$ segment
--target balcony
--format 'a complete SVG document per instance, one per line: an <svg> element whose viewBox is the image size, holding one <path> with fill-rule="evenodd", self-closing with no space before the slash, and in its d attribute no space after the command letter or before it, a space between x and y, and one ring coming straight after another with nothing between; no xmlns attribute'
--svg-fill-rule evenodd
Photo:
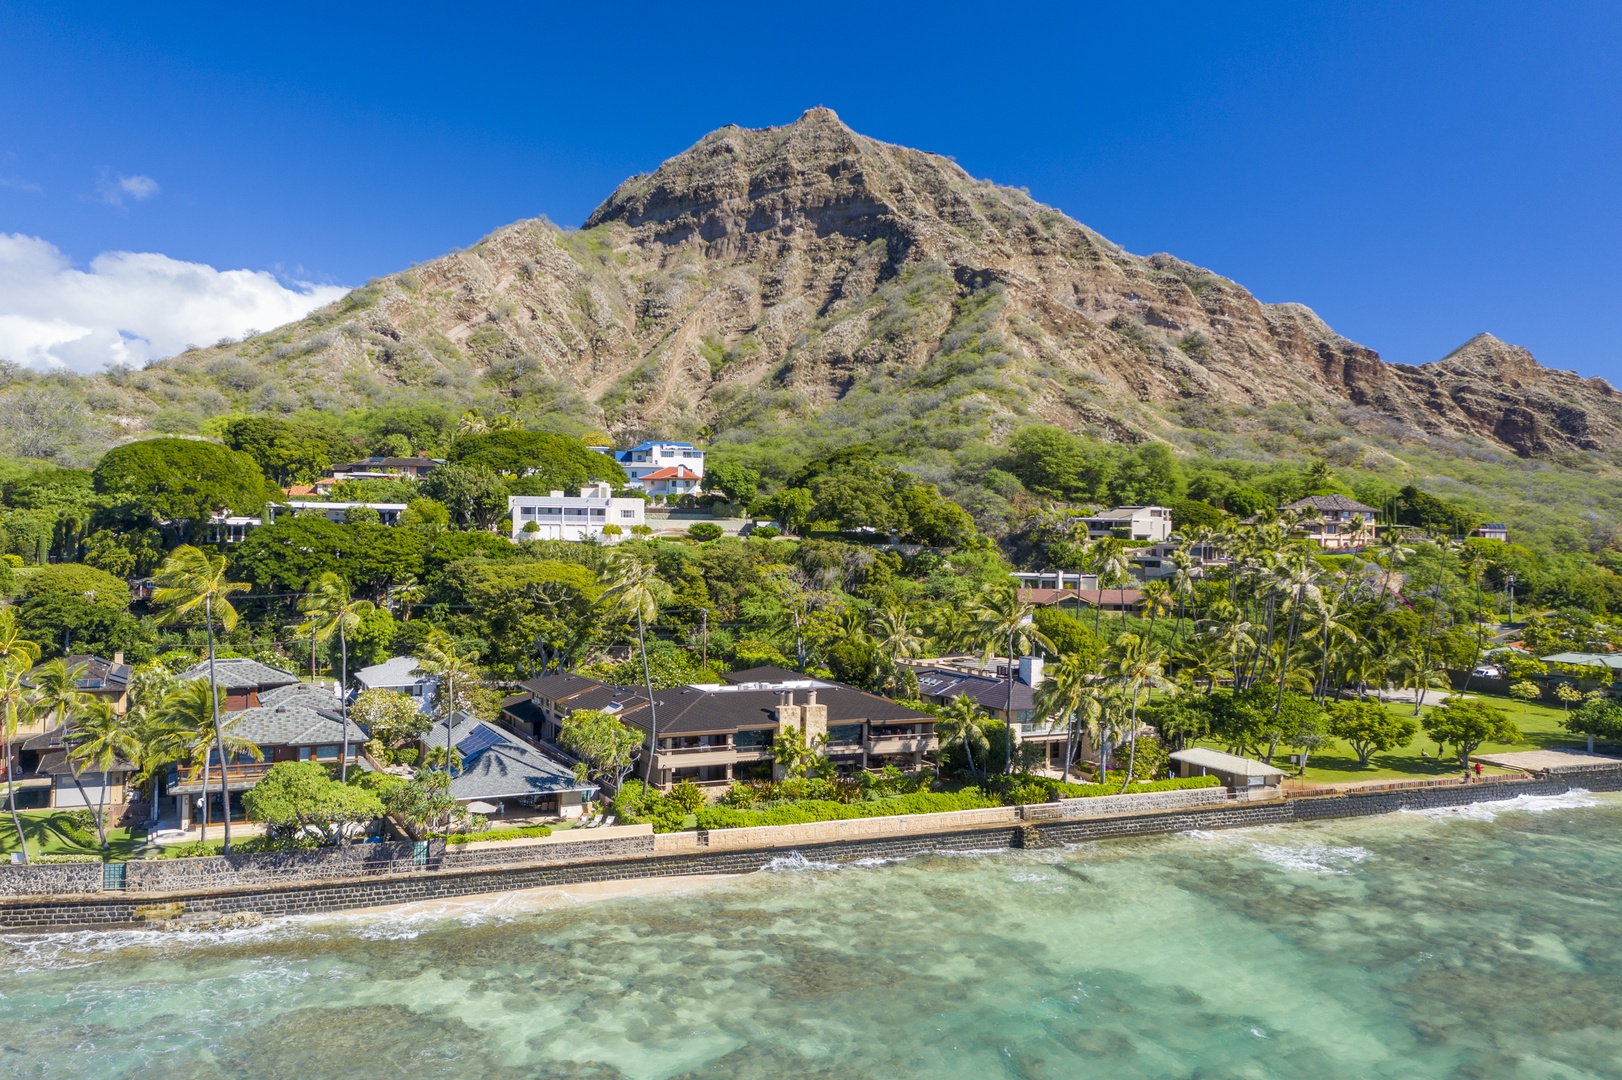
<svg viewBox="0 0 1622 1080"><path fill-rule="evenodd" d="M938 749L938 736L931 734L895 735L873 736L867 742L866 749L869 754L882 755L927 753Z"/></svg>
<svg viewBox="0 0 1622 1080"><path fill-rule="evenodd" d="M260 781L275 763L270 761L226 765L226 780L228 791L240 791L250 790ZM202 794L204 787L205 770L201 765L187 771L184 776L168 787L168 793L172 795ZM220 783L220 766L212 763L206 770L207 789L211 792L218 792Z"/></svg>

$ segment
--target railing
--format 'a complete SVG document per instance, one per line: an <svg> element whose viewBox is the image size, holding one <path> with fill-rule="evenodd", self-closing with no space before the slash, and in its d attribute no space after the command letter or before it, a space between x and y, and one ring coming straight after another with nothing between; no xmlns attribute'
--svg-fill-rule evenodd
<svg viewBox="0 0 1622 1080"><path fill-rule="evenodd" d="M231 763L225 767L227 787L242 784L257 784L273 766L274 762ZM206 766L197 766L188 771L170 790L176 793L186 793L194 786L200 792L205 778L210 789L216 789L220 781L220 766L216 763Z"/></svg>

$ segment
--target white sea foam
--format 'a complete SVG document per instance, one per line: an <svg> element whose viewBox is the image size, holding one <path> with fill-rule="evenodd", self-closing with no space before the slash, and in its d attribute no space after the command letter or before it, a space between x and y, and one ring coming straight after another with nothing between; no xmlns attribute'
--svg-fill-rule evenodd
<svg viewBox="0 0 1622 1080"><path fill-rule="evenodd" d="M1308 843L1291 845L1256 843L1250 846L1251 853L1266 862L1289 871L1339 875L1351 873L1350 867L1370 856L1371 852L1359 846L1334 846Z"/></svg>
<svg viewBox="0 0 1622 1080"><path fill-rule="evenodd" d="M170 954L189 950L269 942L293 935L304 936L308 933L288 919L274 919L248 926L221 929L191 928L96 931L91 930L9 936L0 940L0 970L12 974L95 966L129 950L148 950Z"/></svg>
<svg viewBox="0 0 1622 1080"><path fill-rule="evenodd" d="M1426 817L1442 819L1452 818L1482 822L1494 821L1499 814L1509 812L1538 813L1598 806L1603 802L1588 790L1575 788L1563 794L1542 796L1534 795L1520 795L1506 800L1472 803L1458 806L1403 810L1402 812Z"/></svg>

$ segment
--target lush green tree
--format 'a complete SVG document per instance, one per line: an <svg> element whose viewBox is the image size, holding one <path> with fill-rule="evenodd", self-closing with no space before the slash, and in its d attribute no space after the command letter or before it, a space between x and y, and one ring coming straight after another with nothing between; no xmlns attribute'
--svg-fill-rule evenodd
<svg viewBox="0 0 1622 1080"><path fill-rule="evenodd" d="M803 487L789 487L775 494L767 502L767 511L789 532L797 535L802 532L810 517L815 503L812 493Z"/></svg>
<svg viewBox="0 0 1622 1080"><path fill-rule="evenodd" d="M447 464L436 468L419 484L423 495L446 506L456 520L467 526L487 529L508 514L508 486L497 472L487 467L473 464Z"/></svg>
<svg viewBox="0 0 1622 1080"><path fill-rule="evenodd" d="M480 558L454 562L442 572L431 597L434 602L447 604L455 613L455 626L488 644L487 662L513 672L545 672L584 658L585 651L603 631L603 613L595 609L604 589L590 569L578 564L542 559L522 562L492 563Z"/></svg>
<svg viewBox="0 0 1622 1080"><path fill-rule="evenodd" d="M1510 696L1522 701L1530 702L1539 699L1543 692L1538 684L1529 680L1522 680L1511 685L1508 692Z"/></svg>
<svg viewBox="0 0 1622 1080"><path fill-rule="evenodd" d="M643 745L643 735L608 713L596 710L575 710L564 718L559 737L559 746L581 760L589 774L605 782L611 790L617 791L635 766L636 759Z"/></svg>
<svg viewBox="0 0 1622 1080"><path fill-rule="evenodd" d="M5 752L8 808L24 862L28 861L26 840L16 806L15 759L18 748L18 729L33 720L37 710L28 680L29 671L41 654L38 644L25 638L11 608L0 608L0 744Z"/></svg>
<svg viewBox="0 0 1622 1080"><path fill-rule="evenodd" d="M1452 698L1444 704L1429 711L1422 721L1426 734L1440 745L1455 747L1461 767L1468 768L1470 754L1484 742L1512 743L1521 741L1521 735L1515 724L1500 710L1481 701Z"/></svg>
<svg viewBox="0 0 1622 1080"><path fill-rule="evenodd" d="M783 727L774 738L771 751L774 763L784 778L791 779L823 775L831 770L825 752L829 737L824 733L811 738L799 727Z"/></svg>
<svg viewBox="0 0 1622 1080"><path fill-rule="evenodd" d="M467 820L467 811L449 793L450 775L442 765L438 768L420 768L411 781L388 788L383 797L385 807L390 816L401 825L413 840L423 840L436 831L451 831L457 822Z"/></svg>
<svg viewBox="0 0 1622 1080"><path fill-rule="evenodd" d="M1589 700L1578 709L1562 719L1562 726L1569 731L1587 736L1588 750L1592 753L1595 738L1611 743L1622 742L1622 706L1607 699L1595 698Z"/></svg>
<svg viewBox="0 0 1622 1080"><path fill-rule="evenodd" d="M1120 505L1164 505L1178 498L1186 487L1177 458L1164 443L1152 441L1139 446L1119 462L1109 482L1111 500Z"/></svg>
<svg viewBox="0 0 1622 1080"><path fill-rule="evenodd" d="M1253 488L1240 486L1231 490L1224 496L1224 506L1228 513L1242 519L1272 512L1277 505L1273 498L1266 494Z"/></svg>
<svg viewBox="0 0 1622 1080"><path fill-rule="evenodd" d="M380 600L392 584L423 576L430 539L418 532L398 526L334 523L322 515L282 517L272 524L254 530L232 552L233 568L264 592L292 593L300 591L306 582L324 572L338 573L354 591Z"/></svg>
<svg viewBox="0 0 1622 1080"><path fill-rule="evenodd" d="M268 836L287 843L299 844L312 834L324 845L335 845L382 816L385 807L377 795L360 787L335 781L325 766L315 762L284 761L273 765L259 782L243 796L244 809L251 818L265 822Z"/></svg>
<svg viewBox="0 0 1622 1080"><path fill-rule="evenodd" d="M21 630L29 637L40 642L47 656L63 655L74 650L109 655L115 651L132 649L142 636L142 628L125 611L130 599L129 586L123 579L89 566L65 563L43 566L30 571L16 597Z"/></svg>
<svg viewBox="0 0 1622 1080"><path fill-rule="evenodd" d="M1114 460L1108 449L1052 426L1034 425L1019 429L1009 441L1008 470L1034 493L1060 499L1090 501L1103 497L1114 468Z"/></svg>
<svg viewBox="0 0 1622 1080"><path fill-rule="evenodd" d="M938 716L936 727L942 750L952 746L961 746L966 756L969 772L976 773L975 753L977 749L980 753L980 760L984 762L989 752L989 742L987 737L988 717L967 695L958 695Z"/></svg>
<svg viewBox="0 0 1622 1080"><path fill-rule="evenodd" d="M415 745L432 727L433 720L420 706L418 700L400 691L382 688L370 688L359 693L349 709L349 717L364 728L373 739L380 742L391 751Z"/></svg>
<svg viewBox="0 0 1622 1080"><path fill-rule="evenodd" d="M1480 525L1480 517L1462 508L1419 490L1411 484L1401 489L1393 507L1395 521L1400 524L1415 526L1437 535L1448 536L1464 536Z"/></svg>
<svg viewBox="0 0 1622 1080"><path fill-rule="evenodd" d="M538 490L574 490L594 481L603 480L618 488L626 483L625 470L609 455L590 450L582 441L568 436L517 430L503 430L464 435L456 440L448 459L458 466L485 469L505 476L524 477L539 486Z"/></svg>
<svg viewBox="0 0 1622 1080"><path fill-rule="evenodd" d="M706 542L719 539L723 534L722 527L712 522L699 521L690 525L687 531L690 538L700 542Z"/></svg>
<svg viewBox="0 0 1622 1080"><path fill-rule="evenodd" d="M1398 715L1378 701L1350 700L1336 703L1329 708L1329 733L1349 745L1357 756L1361 767L1367 767L1373 752L1384 752L1408 746L1418 732L1420 726L1411 718Z"/></svg>
<svg viewBox="0 0 1622 1080"><path fill-rule="evenodd" d="M281 494L264 476L252 457L214 443L188 439L160 438L129 443L107 451L94 471L95 490L118 504L124 520L145 521L184 532L209 519L216 512L227 509L238 514L259 514L267 501Z"/></svg>
<svg viewBox="0 0 1622 1080"><path fill-rule="evenodd" d="M705 471L704 486L707 490L721 492L730 502L747 505L757 497L762 478L758 471L739 462L722 459L708 463Z"/></svg>
<svg viewBox="0 0 1622 1080"><path fill-rule="evenodd" d="M325 475L333 465L346 463L354 457L355 447L351 441L332 425L300 423L266 416L245 416L228 419L220 428L223 443L230 449L244 453L255 461L265 476L280 486L296 483L306 483Z"/></svg>

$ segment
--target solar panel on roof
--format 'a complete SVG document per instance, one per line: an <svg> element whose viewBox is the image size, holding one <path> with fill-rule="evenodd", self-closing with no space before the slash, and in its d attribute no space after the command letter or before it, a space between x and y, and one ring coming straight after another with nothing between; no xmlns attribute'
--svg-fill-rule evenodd
<svg viewBox="0 0 1622 1080"><path fill-rule="evenodd" d="M482 725L456 744L456 748L460 753L464 761L495 745L507 744L508 740L492 729Z"/></svg>

